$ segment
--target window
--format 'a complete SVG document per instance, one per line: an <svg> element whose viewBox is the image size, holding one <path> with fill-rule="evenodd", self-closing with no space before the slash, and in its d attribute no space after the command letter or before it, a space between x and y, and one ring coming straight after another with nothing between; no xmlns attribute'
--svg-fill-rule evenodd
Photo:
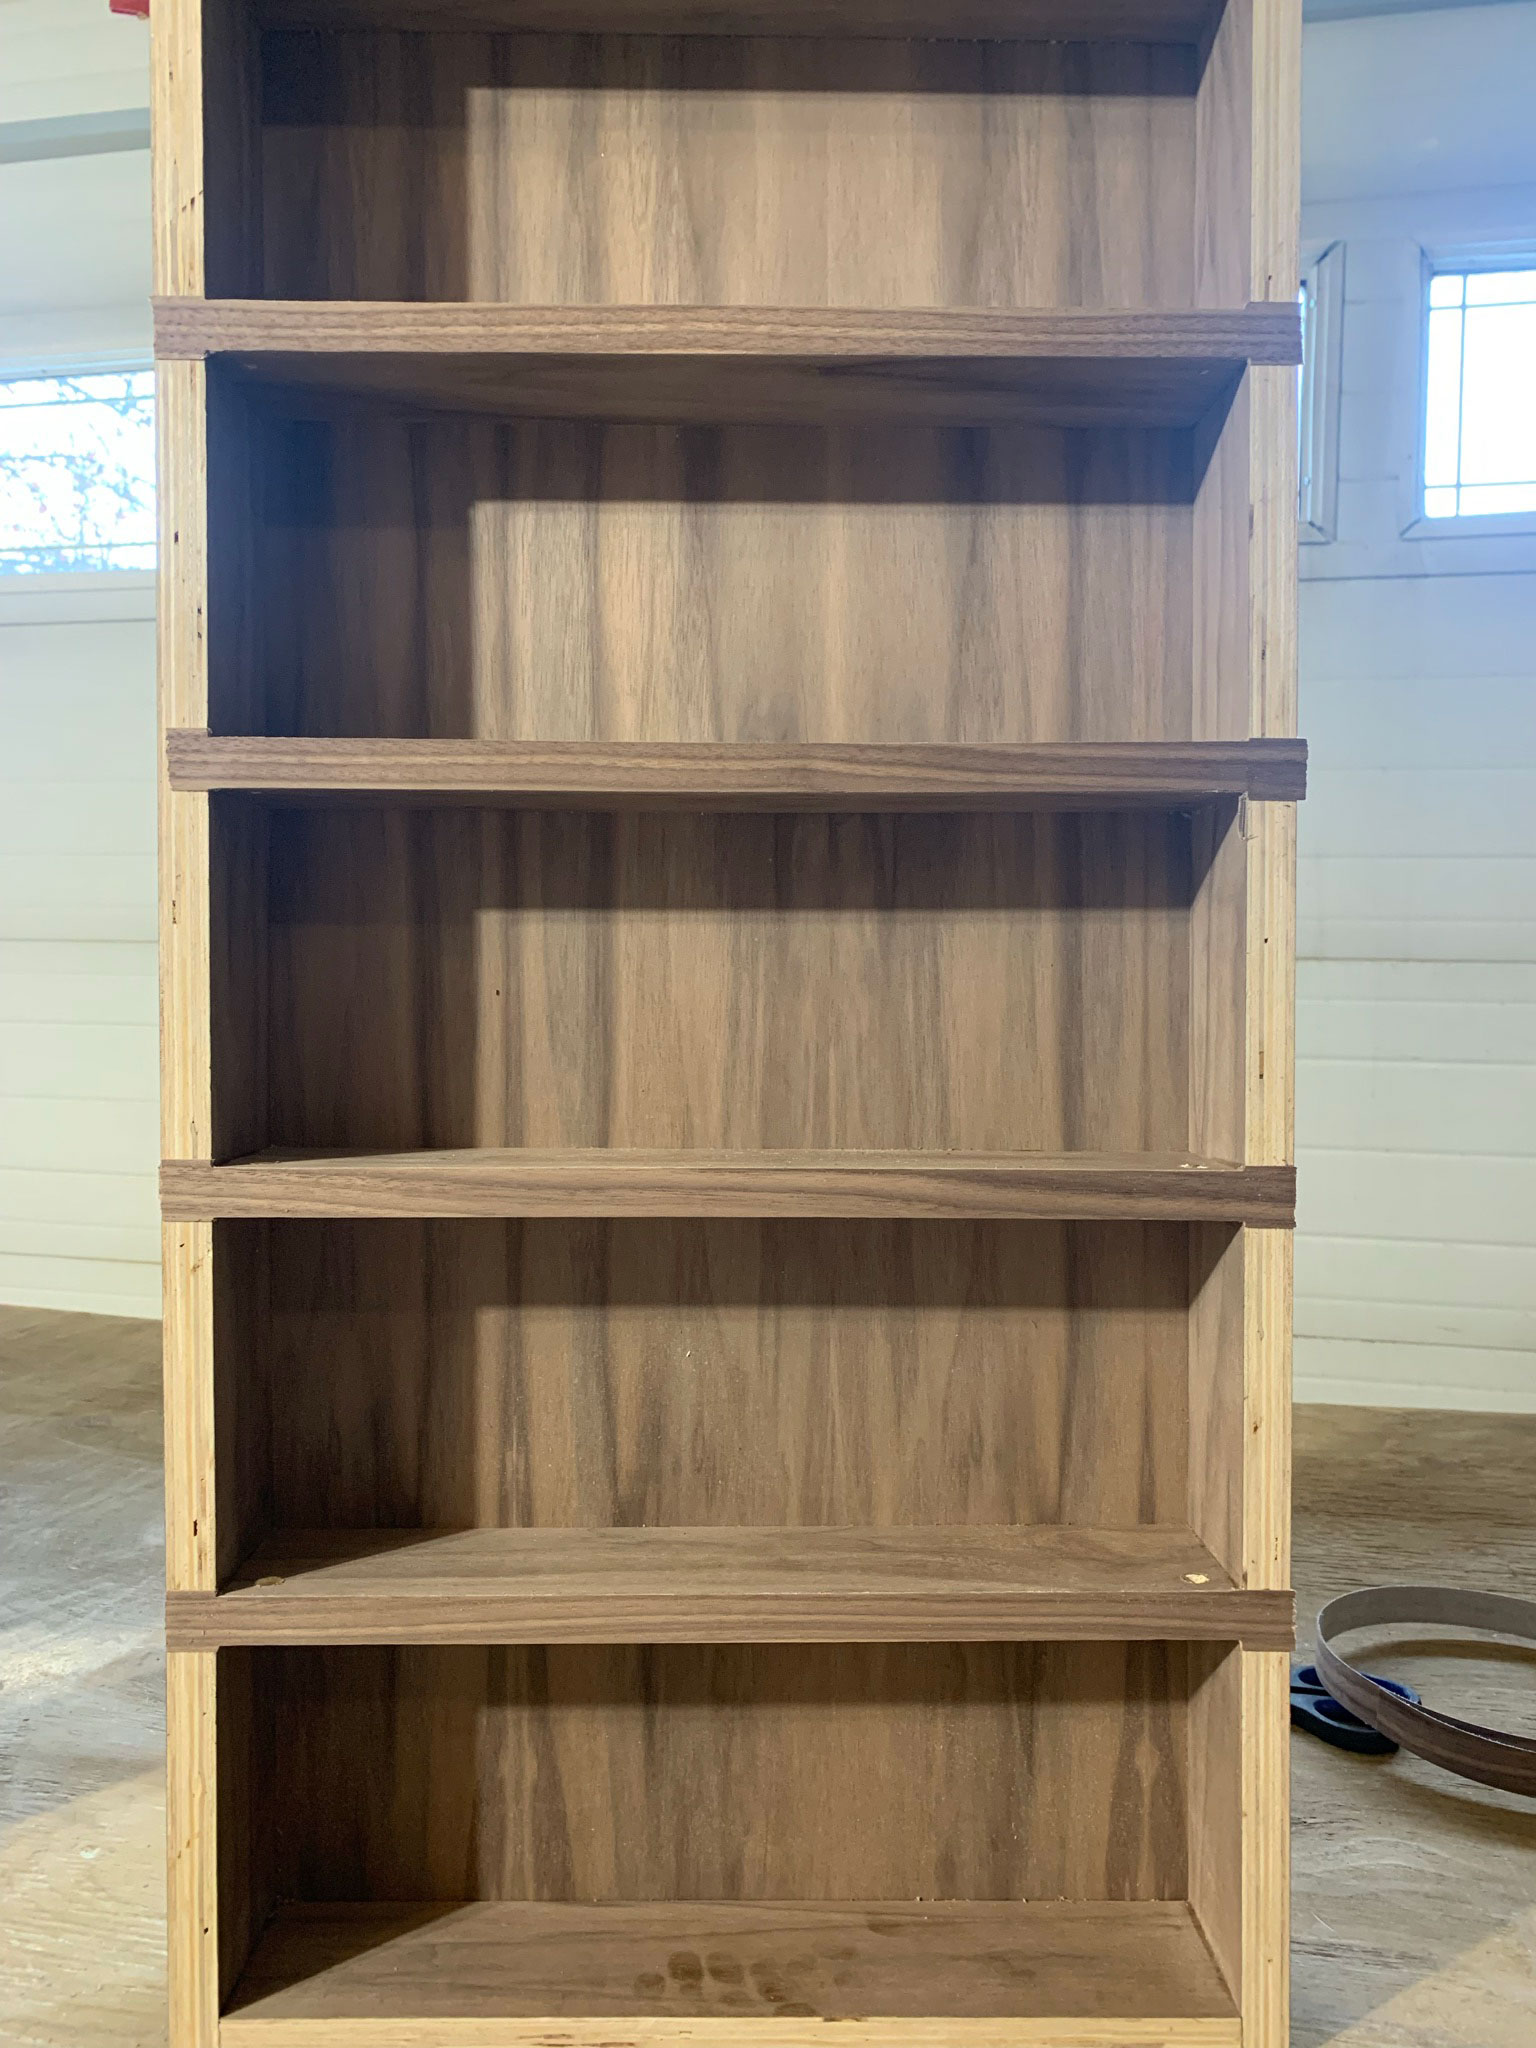
<svg viewBox="0 0 1536 2048"><path fill-rule="evenodd" d="M1422 502L1424 518L1434 520L1536 513L1536 262L1517 267L1443 269L1431 274L1428 280Z"/></svg>
<svg viewBox="0 0 1536 2048"><path fill-rule="evenodd" d="M0 382L0 574L151 569L155 566L154 372L140 371L21 378Z"/></svg>
<svg viewBox="0 0 1536 2048"><path fill-rule="evenodd" d="M1337 530L1338 445L1344 294L1344 244L1338 241L1316 252L1304 265L1299 296L1303 334L1303 361L1298 383L1298 470L1300 539L1305 542L1332 542Z"/></svg>

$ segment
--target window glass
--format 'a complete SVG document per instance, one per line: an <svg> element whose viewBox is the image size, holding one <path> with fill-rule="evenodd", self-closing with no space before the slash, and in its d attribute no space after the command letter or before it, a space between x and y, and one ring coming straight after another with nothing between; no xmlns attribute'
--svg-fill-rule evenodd
<svg viewBox="0 0 1536 2048"><path fill-rule="evenodd" d="M0 380L0 574L146 569L155 565L154 372L143 371Z"/></svg>
<svg viewBox="0 0 1536 2048"><path fill-rule="evenodd" d="M1513 269L1441 273L1430 278L1429 293L1423 493L1424 515L1434 518L1536 512L1536 265Z"/></svg>

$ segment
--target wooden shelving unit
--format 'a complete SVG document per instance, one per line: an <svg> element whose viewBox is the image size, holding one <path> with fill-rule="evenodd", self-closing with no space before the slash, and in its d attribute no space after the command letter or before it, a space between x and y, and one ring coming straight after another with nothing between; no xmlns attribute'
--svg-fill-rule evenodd
<svg viewBox="0 0 1536 2048"><path fill-rule="evenodd" d="M1294 807L1306 785L1293 696L1298 0L389 0L155 0L156 325L162 447L162 935L172 2048L822 2043L1048 2048L1285 2048L1286 1803Z"/></svg>

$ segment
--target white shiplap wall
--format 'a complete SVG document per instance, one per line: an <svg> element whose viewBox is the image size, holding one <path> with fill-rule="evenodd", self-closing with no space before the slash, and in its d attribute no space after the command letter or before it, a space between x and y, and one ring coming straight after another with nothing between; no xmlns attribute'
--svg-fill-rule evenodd
<svg viewBox="0 0 1536 2048"><path fill-rule="evenodd" d="M113 588L95 584L75 593L0 587L0 1302L148 1315L158 1314L157 1135L153 591L142 577Z"/></svg>
<svg viewBox="0 0 1536 2048"><path fill-rule="evenodd" d="M1307 31L1306 238L1313 248L1342 240L1346 257L1337 542L1302 549L1301 726L1312 745L1311 793L1301 812L1297 1126L1299 1181L1295 1389L1299 1399L1536 1411L1536 534L1429 542L1403 537L1414 513L1423 252L1476 245L1536 250L1536 125L1529 117L1529 80L1536 76L1536 4L1322 24Z"/></svg>
<svg viewBox="0 0 1536 2048"><path fill-rule="evenodd" d="M153 597L148 579L58 579L0 578L0 1302L153 1316L158 1313ZM148 83L147 25L110 14L104 0L0 0L0 375L46 366L149 358L150 216L148 154L142 144Z"/></svg>

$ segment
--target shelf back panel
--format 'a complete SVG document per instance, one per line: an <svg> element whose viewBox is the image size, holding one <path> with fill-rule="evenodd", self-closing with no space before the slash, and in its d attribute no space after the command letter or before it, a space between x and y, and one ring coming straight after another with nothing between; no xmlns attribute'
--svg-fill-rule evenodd
<svg viewBox="0 0 1536 2048"><path fill-rule="evenodd" d="M235 1454L261 1470L241 1491L263 1495L276 1528L1065 1525L1117 1528L1186 1522L1188 1300L1205 1275L1188 1273L1190 1234L1183 1226L662 1221L289 1223L270 1226L270 1441L253 1430ZM220 1232L240 1240L264 1226L227 1225Z"/></svg>
<svg viewBox="0 0 1536 2048"><path fill-rule="evenodd" d="M220 1655L241 1669L221 1691L247 1747L228 1761L265 1788L273 1867L266 1895L298 1900L897 1899L1161 1899L1187 1896L1186 1646L1167 1644L967 1645L268 1650Z"/></svg>
<svg viewBox="0 0 1536 2048"><path fill-rule="evenodd" d="M269 1145L397 1151L447 1147L823 1148L1184 1154L1188 1150L1191 821L1182 813L851 815L628 814L330 808L271 812L266 970L270 1004Z"/></svg>
<svg viewBox="0 0 1536 2048"><path fill-rule="evenodd" d="M251 418L259 442L248 614L259 619L259 649L232 631L210 653L214 728L248 730L246 662L259 663L263 729L274 733L545 740L980 742L1187 740L1193 736L1194 458L1191 433L998 427L692 427L496 421L457 415L407 419L363 406L338 418Z"/></svg>
<svg viewBox="0 0 1536 2048"><path fill-rule="evenodd" d="M535 304L1182 307L1195 305L1196 52L1180 46L953 41L293 32L264 37L261 148L263 247L260 290L273 298L472 300Z"/></svg>

